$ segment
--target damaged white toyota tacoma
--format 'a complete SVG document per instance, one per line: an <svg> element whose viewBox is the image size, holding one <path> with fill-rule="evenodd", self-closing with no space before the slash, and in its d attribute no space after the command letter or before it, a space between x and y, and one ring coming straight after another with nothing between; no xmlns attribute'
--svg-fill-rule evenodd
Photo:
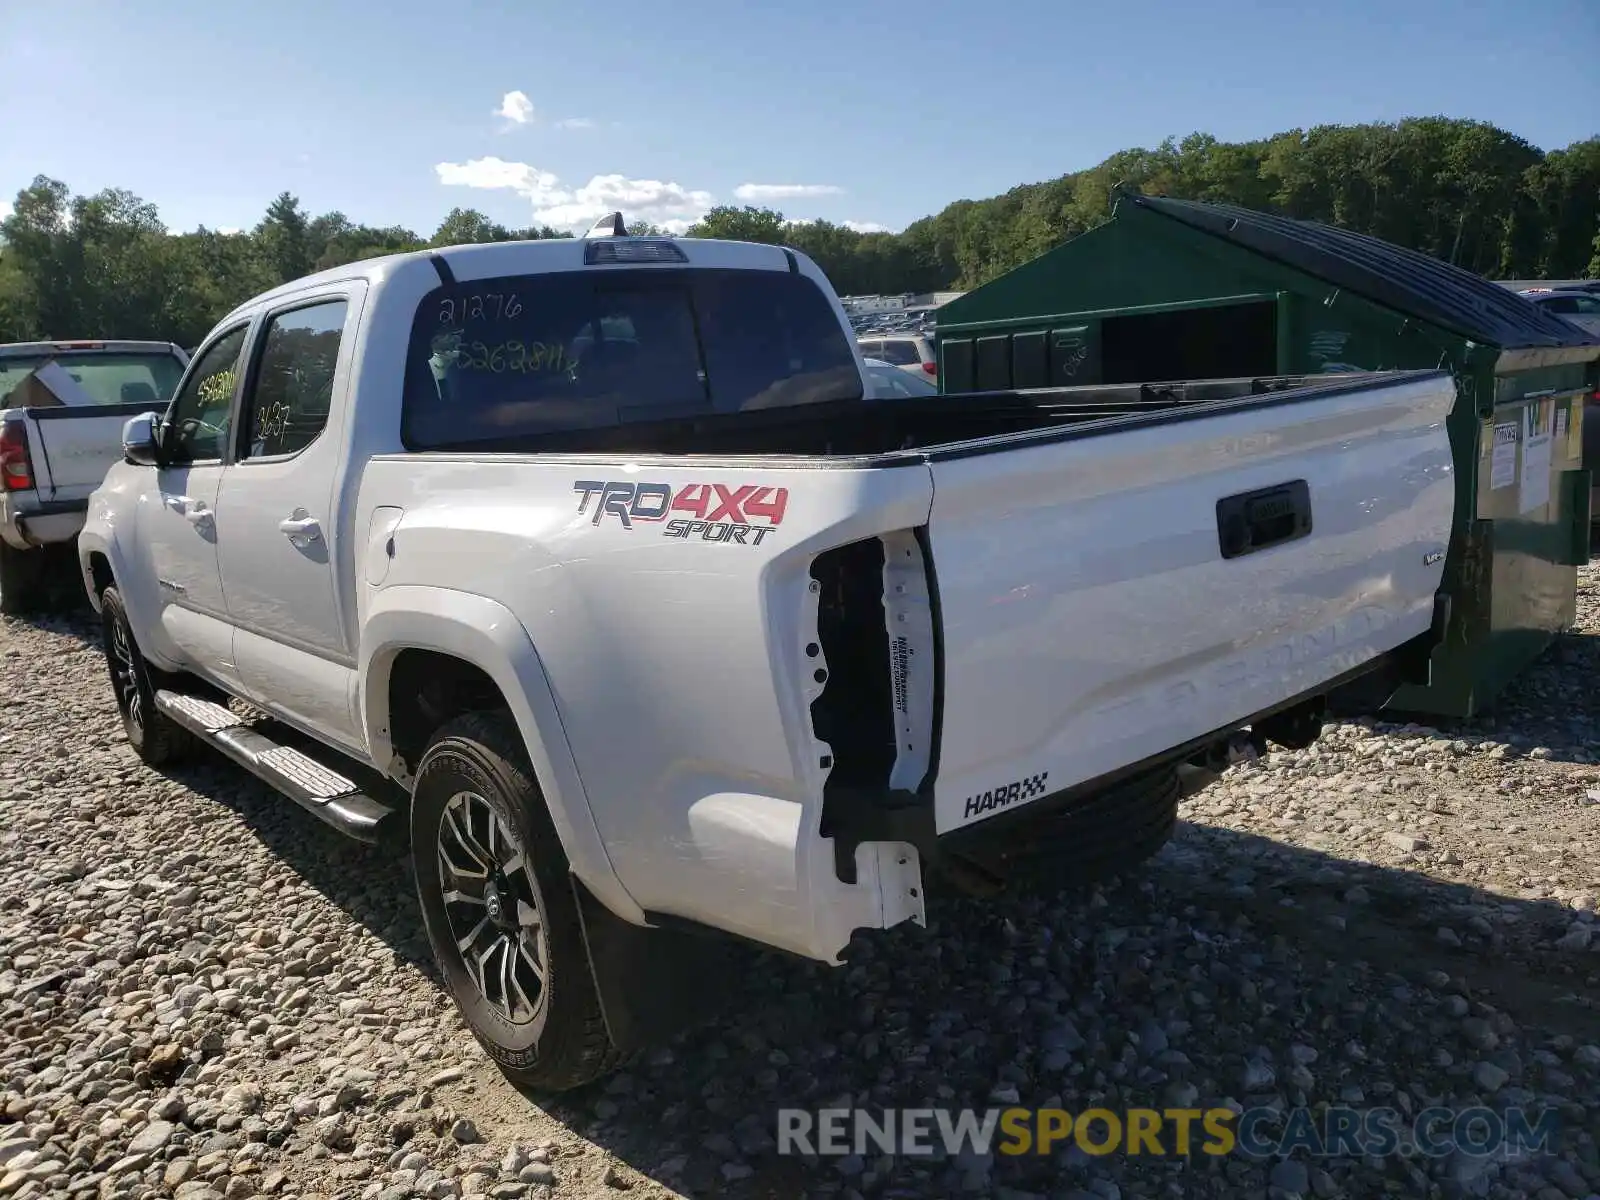
<svg viewBox="0 0 1600 1200"><path fill-rule="evenodd" d="M694 962L715 931L836 964L863 933L922 920L928 883L992 892L1025 870L1067 883L1127 865L1155 851L1172 831L1182 775L1212 770L1246 745L1311 743L1329 694L1361 686L1381 700L1403 679L1424 680L1448 602L1439 594L1455 492L1445 421L1455 390L1443 372L1116 386L871 401L845 315L821 271L802 254L766 245L625 236L620 219L582 239L470 246L358 262L283 286L235 310L204 340L163 418L134 418L80 535L81 572L103 621L111 680L132 746L152 765L206 743L342 831L371 840L392 824L409 833L422 909L443 976L472 1029L513 1080L552 1089L588 1081L665 1025L675 984L696 1003Z"/></svg>

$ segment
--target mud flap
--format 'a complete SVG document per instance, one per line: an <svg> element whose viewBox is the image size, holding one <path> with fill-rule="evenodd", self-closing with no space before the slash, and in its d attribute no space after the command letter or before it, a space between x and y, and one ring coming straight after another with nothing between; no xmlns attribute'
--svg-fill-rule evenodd
<svg viewBox="0 0 1600 1200"><path fill-rule="evenodd" d="M617 917L599 901L575 875L570 879L577 903L590 968L611 1042L625 1054L669 1040L673 1035L716 1014L718 1002L732 994L731 980L742 948L716 935L671 928L637 926Z"/></svg>

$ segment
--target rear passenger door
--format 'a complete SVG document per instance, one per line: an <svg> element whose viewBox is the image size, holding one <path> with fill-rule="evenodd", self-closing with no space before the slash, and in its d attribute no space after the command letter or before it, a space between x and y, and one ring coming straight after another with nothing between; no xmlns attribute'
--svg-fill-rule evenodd
<svg viewBox="0 0 1600 1200"><path fill-rule="evenodd" d="M358 750L360 745L353 714L354 660L342 606L348 595L338 586L340 538L336 484L341 477L339 428L351 354L346 332L359 309L359 296L340 294L309 300L265 314L245 383L235 461L228 470L217 503L217 546L239 670L251 698L302 729Z"/></svg>

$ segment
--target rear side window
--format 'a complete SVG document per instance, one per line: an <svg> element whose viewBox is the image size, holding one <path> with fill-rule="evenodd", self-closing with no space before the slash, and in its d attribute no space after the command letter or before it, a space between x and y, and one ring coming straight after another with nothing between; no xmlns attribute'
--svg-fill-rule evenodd
<svg viewBox="0 0 1600 1200"><path fill-rule="evenodd" d="M897 366L916 365L921 361L916 344L912 341L904 339L897 340L885 340L881 359Z"/></svg>
<svg viewBox="0 0 1600 1200"><path fill-rule="evenodd" d="M406 446L421 450L690 416L860 398L861 386L850 345L822 291L802 276L780 272L622 269L521 276L458 284L438 289L419 305L408 353L403 429Z"/></svg>
<svg viewBox="0 0 1600 1200"><path fill-rule="evenodd" d="M266 327L252 391L246 402L249 434L243 458L252 458L294 454L307 447L322 431L328 421L337 359L348 304L343 299L283 312L272 317Z"/></svg>

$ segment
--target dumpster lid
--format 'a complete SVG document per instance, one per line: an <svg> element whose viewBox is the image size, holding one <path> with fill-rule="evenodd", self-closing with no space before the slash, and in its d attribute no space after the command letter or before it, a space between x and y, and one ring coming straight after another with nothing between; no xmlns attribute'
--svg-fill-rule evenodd
<svg viewBox="0 0 1600 1200"><path fill-rule="evenodd" d="M1239 207L1129 194L1125 200L1366 297L1385 306L1451 330L1474 341L1506 349L1536 347L1600 345L1600 338L1482 277L1422 253L1408 250L1369 236L1315 222L1286 218Z"/></svg>

